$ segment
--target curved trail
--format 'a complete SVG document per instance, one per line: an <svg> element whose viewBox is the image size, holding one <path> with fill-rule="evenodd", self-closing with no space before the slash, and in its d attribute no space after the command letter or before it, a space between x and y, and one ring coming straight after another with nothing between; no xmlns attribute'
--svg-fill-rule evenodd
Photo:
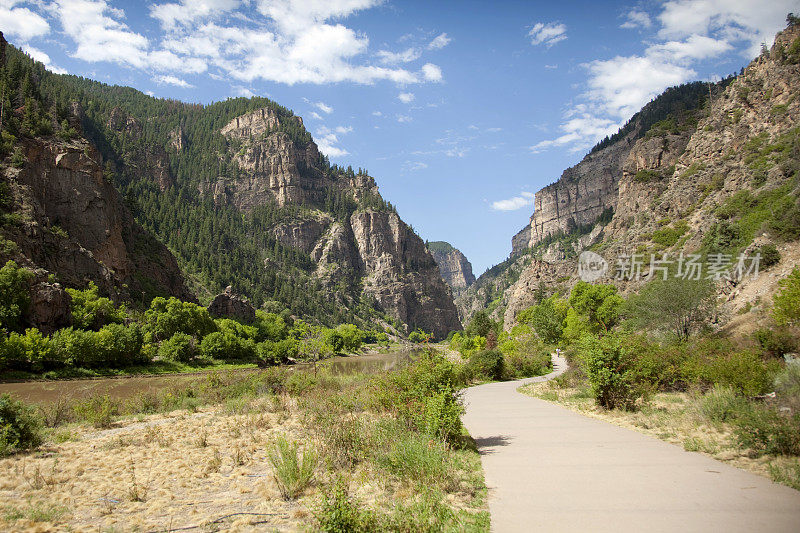
<svg viewBox="0 0 800 533"><path fill-rule="evenodd" d="M601 421L585 417L554 404L518 393L516 389L524 384L551 379L566 370L565 360L554 357L555 371L547 376L511 382L492 383L466 389L464 395L466 410L463 421L478 446L489 492L489 503L493 531L603 531L626 532L655 531L800 532L800 492L696 453L691 453L657 439Z"/></svg>

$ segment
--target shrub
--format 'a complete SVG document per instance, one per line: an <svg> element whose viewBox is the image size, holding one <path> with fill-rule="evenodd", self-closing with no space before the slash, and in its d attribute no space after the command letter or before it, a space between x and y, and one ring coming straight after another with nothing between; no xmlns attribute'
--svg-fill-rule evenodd
<svg viewBox="0 0 800 533"><path fill-rule="evenodd" d="M473 376L480 379L499 380L503 377L504 369L504 357L498 350L483 350L471 356L467 365L470 372Z"/></svg>
<svg viewBox="0 0 800 533"><path fill-rule="evenodd" d="M519 352L505 355L505 360L504 365L506 376L510 379L517 379L542 375L546 374L550 370L551 358L549 353L545 350L541 350L537 352Z"/></svg>
<svg viewBox="0 0 800 533"><path fill-rule="evenodd" d="M410 480L425 486L439 486L451 476L447 449L443 443L431 440L426 436L411 432L392 432L388 451L377 456L378 463L390 473L404 480Z"/></svg>
<svg viewBox="0 0 800 533"><path fill-rule="evenodd" d="M132 364L146 362L147 358L142 353L143 337L138 323L127 326L120 324L108 324L93 334L94 340L94 348L98 358L99 365L120 367Z"/></svg>
<svg viewBox="0 0 800 533"><path fill-rule="evenodd" d="M357 533L374 531L378 530L377 521L375 515L355 498L349 495L343 481L339 480L324 492L320 507L314 515L319 531L327 533Z"/></svg>
<svg viewBox="0 0 800 533"><path fill-rule="evenodd" d="M97 396L76 404L74 410L78 417L91 423L98 428L106 428L110 427L114 419L119 413L119 403L107 395L102 396Z"/></svg>
<svg viewBox="0 0 800 533"><path fill-rule="evenodd" d="M758 330L753 334L754 338L759 345L768 355L778 358L782 357L786 354L796 352L799 348L797 335L788 329L783 327L776 328L762 328Z"/></svg>
<svg viewBox="0 0 800 533"><path fill-rule="evenodd" d="M32 272L26 268L20 267L13 261L8 261L0 270L0 326L10 331L22 331L22 316L28 308L30 301L28 286L33 276Z"/></svg>
<svg viewBox="0 0 800 533"><path fill-rule="evenodd" d="M8 394L2 394L0 398L0 457L20 451L36 448L42 441L40 421L34 416L33 409L21 402L13 400Z"/></svg>
<svg viewBox="0 0 800 533"><path fill-rule="evenodd" d="M739 394L732 388L723 386L715 386L698 400L698 411L705 418L713 422L730 422L739 418L749 411L752 408L750 402Z"/></svg>
<svg viewBox="0 0 800 533"><path fill-rule="evenodd" d="M731 387L739 394L746 396L754 396L768 391L778 367L778 362L768 363L762 360L756 352L749 350L735 350L729 342L711 340L698 344L683 365L682 370L688 381L707 388L717 385Z"/></svg>
<svg viewBox="0 0 800 533"><path fill-rule="evenodd" d="M773 298L773 316L778 324L782 325L786 324L790 324L800 320L800 268L795 267L790 275L779 282L779 290Z"/></svg>
<svg viewBox="0 0 800 533"><path fill-rule="evenodd" d="M240 337L228 332L219 331L208 334L204 337L200 345L201 353L206 357L223 360L243 360L250 361L255 359L257 355L257 348L254 342L250 339Z"/></svg>
<svg viewBox="0 0 800 533"><path fill-rule="evenodd" d="M461 414L459 386L455 366L436 351L426 350L412 363L400 370L373 378L373 398L377 406L393 413L403 422L413 428L423 432L429 427L449 428L442 435L448 444L460 444L461 424L459 419L452 419L452 413L456 410ZM443 400L435 401L427 399L438 394L445 394ZM434 424L431 419L437 416L444 416L444 420Z"/></svg>
<svg viewBox="0 0 800 533"><path fill-rule="evenodd" d="M485 311L478 311L473 316L464 331L467 336L476 336L486 337L490 330L496 331L498 327L498 324L490 319Z"/></svg>
<svg viewBox="0 0 800 533"><path fill-rule="evenodd" d="M311 484L317 463L317 455L312 451L307 449L301 453L298 444L281 436L276 441L271 447L268 452L269 461L273 469L273 475L283 499L293 500L303 493L306 488Z"/></svg>
<svg viewBox="0 0 800 533"><path fill-rule="evenodd" d="M54 366L58 359L56 352L50 339L44 336L36 328L30 328L22 335L12 332L6 339L0 339L0 369L5 367L25 370L40 371L46 366Z"/></svg>
<svg viewBox="0 0 800 533"><path fill-rule="evenodd" d="M173 336L161 343L158 352L160 358L167 360L185 362L189 362L195 357L197 352L194 338L187 334L180 332L176 332Z"/></svg>
<svg viewBox="0 0 800 533"><path fill-rule="evenodd" d="M800 455L800 414L784 415L769 407L763 406L757 406L743 414L743 416L736 421L735 434L740 445L751 449L760 454L775 454Z"/></svg>
<svg viewBox="0 0 800 533"><path fill-rule="evenodd" d="M780 252L774 244L764 244L755 251L761 255L760 265L767 268L780 262L781 256Z"/></svg>
<svg viewBox="0 0 800 533"><path fill-rule="evenodd" d="M774 383L776 392L781 403L787 406L795 413L800 413L800 359L793 359L787 363L785 368L776 376Z"/></svg>
<svg viewBox="0 0 800 533"><path fill-rule="evenodd" d="M613 334L599 339L589 335L584 336L579 343L581 362L590 384L592 393L598 405L606 409L620 408L630 410L636 407L637 402L647 397L649 391L646 383L638 372L635 349L627 344L625 337Z"/></svg>
<svg viewBox="0 0 800 533"><path fill-rule="evenodd" d="M590 284L584 281L579 281L572 289L569 299L569 305L578 313L588 318L589 327L596 332L609 330L616 324L620 309L624 301L617 293L617 288L609 284Z"/></svg>
<svg viewBox="0 0 800 533"><path fill-rule="evenodd" d="M456 442L461 436L462 425L460 419L463 409L461 405L456 401L453 395L446 392L440 392L427 397L426 396L424 410L424 423L420 425L424 428L425 433L443 442Z"/></svg>

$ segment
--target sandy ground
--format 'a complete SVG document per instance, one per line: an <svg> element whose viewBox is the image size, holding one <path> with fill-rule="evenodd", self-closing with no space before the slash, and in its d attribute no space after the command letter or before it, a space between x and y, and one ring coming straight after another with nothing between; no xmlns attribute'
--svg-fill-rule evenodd
<svg viewBox="0 0 800 533"><path fill-rule="evenodd" d="M267 444L280 434L297 437L303 433L298 420L281 408L265 401L260 413L232 414L221 408L204 409L197 413L181 412L128 420L109 430L99 431L89 428L76 428L70 441L45 446L34 454L20 455L0 460L0 529L41 531L68 530L124 531L153 531L208 524L213 521L231 531L250 531L254 529L296 529L310 517L311 498L302 497L296 502L282 501L272 477L267 456ZM35 521L24 517L13 520L15 514L33 515L37 512L53 513L53 520ZM225 517L234 513L250 513Z"/></svg>

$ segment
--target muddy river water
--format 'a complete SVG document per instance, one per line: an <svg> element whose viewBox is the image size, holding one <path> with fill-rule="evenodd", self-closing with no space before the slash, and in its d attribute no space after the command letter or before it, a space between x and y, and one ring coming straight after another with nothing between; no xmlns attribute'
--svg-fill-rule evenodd
<svg viewBox="0 0 800 533"><path fill-rule="evenodd" d="M161 389L195 379L210 371L185 374L122 377L50 381L34 381L14 383L0 383L0 394L7 393L26 402L39 403L49 403L65 399L88 397L98 395L108 395L113 398L124 399L146 392L155 392ZM335 375L361 373L371 374L391 370L409 361L413 355L413 350L401 349L390 352L331 358L319 363L319 368L328 367ZM311 370L311 365L300 364L289 367L295 370ZM233 371L245 373L259 372L257 368Z"/></svg>

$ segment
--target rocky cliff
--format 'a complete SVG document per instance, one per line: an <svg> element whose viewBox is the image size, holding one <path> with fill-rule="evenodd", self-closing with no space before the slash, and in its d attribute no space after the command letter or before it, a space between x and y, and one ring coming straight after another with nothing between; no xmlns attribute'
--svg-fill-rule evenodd
<svg viewBox="0 0 800 533"><path fill-rule="evenodd" d="M2 260L12 259L31 267L44 269L55 275L60 282L68 286L82 287L92 280L106 293L119 300L146 301L154 295L171 295L190 300L194 297L186 288L181 272L172 254L136 222L104 171L100 155L92 145L80 136L66 142L51 136L22 139L19 144L21 159L17 165L4 166L2 173L3 187L7 193L2 231L5 241Z"/></svg>
<svg viewBox="0 0 800 533"><path fill-rule="evenodd" d="M442 278L455 294L460 293L475 282L475 277L472 270L472 266L462 252L446 242L441 241L428 242L428 248L439 269Z"/></svg>
<svg viewBox="0 0 800 533"><path fill-rule="evenodd" d="M717 283L729 317L763 306L781 276L787 274L800 251L800 129L797 125L800 111L800 27L794 25L777 35L773 49L755 59L739 76L720 87L711 100L689 117L676 112L654 124L629 144L621 136L622 147L609 153L608 147L589 156L580 165L609 170L597 174L583 173L577 183L575 170L567 171L560 181L537 194L536 210L531 225L530 251L540 259L524 269L516 283L504 293L508 304L504 314L506 327L512 325L517 312L533 302L533 289L543 283L551 288L561 286L567 289L577 280L577 254L590 247L610 264L606 276L599 281L616 283L624 291L636 288L645 280L616 279L618 259L639 253L644 274L648 274L651 258L684 253L720 254L734 263L739 254L754 256L765 244L775 245L783 258L775 265L760 265L768 270L758 278L722 279ZM594 224L579 235L540 241L552 229L563 229L574 220L579 224L590 222L593 215L580 219L581 213L594 213L602 205L614 206L614 216ZM607 158L601 162L596 157L605 151Z"/></svg>

